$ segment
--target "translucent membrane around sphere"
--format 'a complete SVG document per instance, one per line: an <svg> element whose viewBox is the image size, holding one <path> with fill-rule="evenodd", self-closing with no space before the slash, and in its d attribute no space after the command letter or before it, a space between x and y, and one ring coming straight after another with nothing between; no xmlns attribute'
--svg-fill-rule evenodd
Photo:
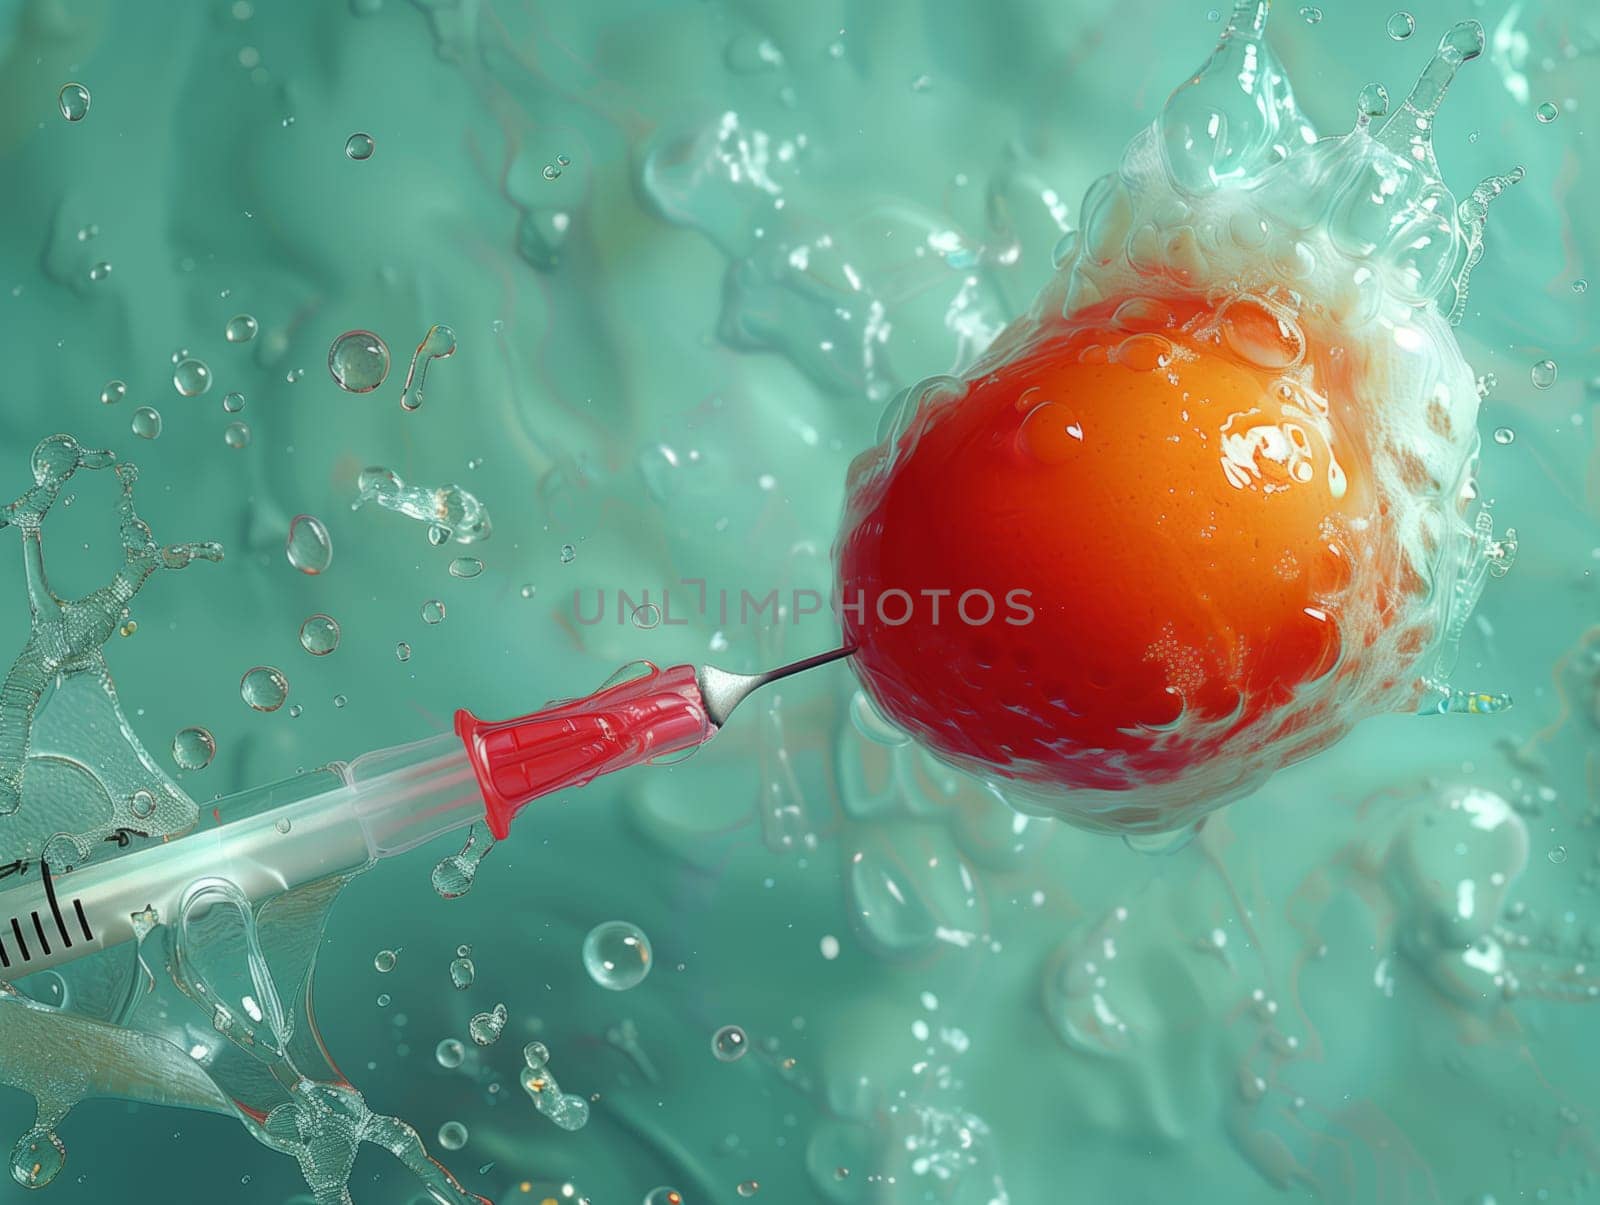
<svg viewBox="0 0 1600 1205"><path fill-rule="evenodd" d="M1482 52L1482 30L1471 21L1452 28L1398 113L1375 129L1388 101L1379 87L1363 90L1350 134L1317 140L1263 38L1266 0L1238 3L1217 50L1084 198L1081 231L1059 251L1057 276L962 379L933 378L890 404L880 444L856 460L837 555L840 606L857 673L884 716L951 762L996 779L1016 806L1130 834L1182 828L1284 766L1329 745L1366 714L1415 707L1444 674L1493 552L1486 527L1466 521L1477 449L1477 387L1451 332L1480 252L1488 203L1521 173L1486 179L1458 207L1440 179L1431 145L1431 119L1458 65Z"/></svg>

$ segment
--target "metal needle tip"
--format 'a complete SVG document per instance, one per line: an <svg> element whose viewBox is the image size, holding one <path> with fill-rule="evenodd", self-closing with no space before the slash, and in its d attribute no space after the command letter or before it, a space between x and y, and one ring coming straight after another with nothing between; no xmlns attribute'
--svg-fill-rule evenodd
<svg viewBox="0 0 1600 1205"><path fill-rule="evenodd" d="M696 678L708 717L715 726L722 727L736 706L757 689L773 681L849 656L856 651L855 646L845 646L757 674L738 674L707 665L698 668Z"/></svg>

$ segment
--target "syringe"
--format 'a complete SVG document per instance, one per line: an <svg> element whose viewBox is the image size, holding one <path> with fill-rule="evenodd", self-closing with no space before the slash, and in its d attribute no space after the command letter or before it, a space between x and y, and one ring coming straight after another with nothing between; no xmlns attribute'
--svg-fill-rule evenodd
<svg viewBox="0 0 1600 1205"><path fill-rule="evenodd" d="M19 978L134 939L136 918L169 924L208 894L206 884L226 879L255 901L334 874L348 873L480 820L497 840L504 839L517 812L534 798L585 784L602 774L700 745L716 733L740 701L765 683L850 655L847 646L753 676L685 664L662 670L647 664L643 675L508 721L484 722L465 710L456 712L454 732L363 755L352 762L223 800L212 811L213 825L62 873L41 862L22 867L16 884L0 892L0 979Z"/></svg>

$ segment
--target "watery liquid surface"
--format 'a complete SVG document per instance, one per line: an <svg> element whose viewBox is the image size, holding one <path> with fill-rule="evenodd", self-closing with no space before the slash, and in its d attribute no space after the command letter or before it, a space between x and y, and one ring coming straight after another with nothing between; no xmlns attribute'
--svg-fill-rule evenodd
<svg viewBox="0 0 1600 1205"><path fill-rule="evenodd" d="M1596 748L1594 306L1593 17L1582 5L1380 6L1277 7L1262 51L1229 66L1235 78L1282 70L1318 130L1346 130L1370 80L1400 100L1452 22L1476 16L1488 47L1458 78L1432 132L1440 173L1473 216L1472 184L1521 165L1526 178L1496 201L1455 338L1480 387L1478 483L1495 523L1449 530L1464 549L1520 534L1516 569L1432 636L1459 646L1441 716L1381 715L1259 785L1166 858L1014 810L905 740L836 666L759 694L691 761L634 770L536 805L487 859L482 830L249 912L218 886L186 917L147 917L141 957L73 965L0 1000L0 1079L0 1116L15 1172L58 1202L514 1200L952 1203L1567 1200L1592 1191L1597 856L1588 763ZM140 464L138 482L86 464L55 490L43 522L53 598L91 599L157 564L122 608L93 604L80 628L30 620L26 528L0 528L11 666L0 736L32 733L0 863L104 855L187 824L218 795L444 728L456 706L497 717L584 692L631 659L755 669L834 645L838 626L805 592L827 593L848 462L893 427L897 393L937 373L961 379L1115 215L1088 193L1213 47L1229 12L1044 4L839 6L354 3L322 6L227 5L151 23L122 5L0 24L13 100L0 116L0 171L15 186L0 271L8 343L5 498L37 482L30 450L56 430ZM359 394L323 370L336 339L376 331L394 352L389 375L357 357ZM219 541L227 558L169 573L164 541ZM253 667L281 673L289 693L269 712L241 697ZM400 481L389 498L351 514L366 466ZM612 921L637 929L645 947L584 942ZM648 975L617 978L617 950L649 949ZM247 445L223 438L246 396ZM1071 450L1040 420L1039 453Z"/></svg>

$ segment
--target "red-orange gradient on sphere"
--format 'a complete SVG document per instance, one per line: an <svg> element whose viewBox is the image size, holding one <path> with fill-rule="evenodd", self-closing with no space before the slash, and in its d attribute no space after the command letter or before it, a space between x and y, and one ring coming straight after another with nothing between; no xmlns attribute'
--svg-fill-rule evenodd
<svg viewBox="0 0 1600 1205"><path fill-rule="evenodd" d="M962 397L925 408L899 438L886 469L881 448L852 466L850 507L836 553L843 622L861 678L886 714L939 753L982 764L1012 778L1059 787L1116 790L1173 781L1242 732L1272 731L1270 712L1336 666L1345 637L1334 600L1351 586L1352 555L1379 532L1364 434L1322 410L1318 395L1270 369L1279 325L1260 309L1232 314L1226 339L1198 303L1167 303L1163 329L1131 333L1113 301L1035 335L1013 359L970 380ZM1236 355L1240 342L1260 337L1264 355ZM1289 739L1296 724L1285 724L1272 739Z"/></svg>

